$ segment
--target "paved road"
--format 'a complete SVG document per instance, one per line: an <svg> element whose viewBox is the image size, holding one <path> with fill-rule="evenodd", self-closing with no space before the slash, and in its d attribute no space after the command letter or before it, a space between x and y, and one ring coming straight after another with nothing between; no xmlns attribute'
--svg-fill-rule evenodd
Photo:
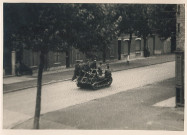
<svg viewBox="0 0 187 135"><path fill-rule="evenodd" d="M175 77L175 62L169 62L162 64L154 65L146 67L139 68L126 70L113 73L113 82L111 87L95 91L90 90L86 90L77 88L74 82L69 81L57 83L45 86L43 86L42 93L42 107L41 112L42 114L56 110L58 110L70 106L87 102L91 100L100 98L115 94L124 91L139 87L156 82ZM3 114L4 112L3 121L4 121L3 126L5 128L11 128L20 123L33 117L34 113L36 94L36 88L32 88L27 90L9 93L3 95Z"/></svg>
<svg viewBox="0 0 187 135"><path fill-rule="evenodd" d="M180 131L184 131L184 108L175 108L175 78L171 78L166 80L141 87L118 93L105 97L97 99L92 100L88 102L77 105L72 106L55 111L43 114L40 118L40 129L75 129L104 130L120 130L118 129L127 130L159 130ZM21 124L14 127L14 129L33 129L33 119L30 119Z"/></svg>
<svg viewBox="0 0 187 135"><path fill-rule="evenodd" d="M130 69L134 68L147 66L151 65L164 63L166 62L170 62L175 60L175 56L174 54L170 54L168 55L161 55L148 57L146 58L144 57L132 59L131 60L129 65L127 65L126 60L122 60L110 62L110 67L112 71L117 71ZM27 89L33 87L35 87L37 83L37 76L36 74L33 76L27 76L15 77L3 78L3 92L5 93L15 91L22 89ZM65 80L72 78L73 74L74 68L69 68L67 69L63 69L58 71L44 72L42 83L45 84L57 82Z"/></svg>

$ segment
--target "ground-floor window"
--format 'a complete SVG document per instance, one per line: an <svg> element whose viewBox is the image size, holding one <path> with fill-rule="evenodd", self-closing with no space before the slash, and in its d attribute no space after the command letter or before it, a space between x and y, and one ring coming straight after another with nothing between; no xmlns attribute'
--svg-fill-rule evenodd
<svg viewBox="0 0 187 135"><path fill-rule="evenodd" d="M39 59L38 52L32 51L32 66L38 66L38 64L39 60L37 59Z"/></svg>
<svg viewBox="0 0 187 135"><path fill-rule="evenodd" d="M76 60L79 60L80 58L80 54L77 50L76 55Z"/></svg>
<svg viewBox="0 0 187 135"><path fill-rule="evenodd" d="M54 53L55 57L55 63L59 63L60 61L60 52L56 52Z"/></svg>
<svg viewBox="0 0 187 135"><path fill-rule="evenodd" d="M140 39L136 39L136 49L137 53L139 51L141 51L141 40Z"/></svg>

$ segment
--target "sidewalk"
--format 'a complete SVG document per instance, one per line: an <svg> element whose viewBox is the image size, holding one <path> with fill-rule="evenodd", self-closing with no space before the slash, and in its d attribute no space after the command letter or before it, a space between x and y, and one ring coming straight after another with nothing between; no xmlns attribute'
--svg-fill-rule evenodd
<svg viewBox="0 0 187 135"><path fill-rule="evenodd" d="M178 131L184 131L184 108L174 108L175 100L175 82L174 84L175 78L170 79L166 80L156 83L142 87L122 92L87 102L79 104L41 115L40 124L40 129L74 129L105 130L155 130ZM33 123L33 118L15 126L13 129L32 129Z"/></svg>
<svg viewBox="0 0 187 135"><path fill-rule="evenodd" d="M110 62L110 67L112 71L112 72L134 68L152 65L155 64L163 63L176 60L175 59L175 55L173 54L166 54L168 55L163 55L153 56L145 58L144 57L130 60L130 64L128 66L126 60L122 60ZM14 91L21 90L29 88L36 87L37 83L37 76L35 73L33 76L29 76L13 77L3 78L3 93L13 92ZM67 68L69 69L64 69L55 71L45 72L43 74L43 85L69 80L72 78L73 74L74 68Z"/></svg>

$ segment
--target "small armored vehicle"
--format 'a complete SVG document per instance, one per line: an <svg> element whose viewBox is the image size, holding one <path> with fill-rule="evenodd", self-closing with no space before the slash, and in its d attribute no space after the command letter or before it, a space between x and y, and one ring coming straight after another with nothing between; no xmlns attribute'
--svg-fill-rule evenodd
<svg viewBox="0 0 187 135"><path fill-rule="evenodd" d="M95 90L98 89L105 87L107 87L111 85L113 79L112 78L111 71L108 69L106 69L103 74L104 75L100 75L99 70L97 69L89 69L91 70L87 71L82 70L80 74L80 76L78 76L77 81L77 86L81 88L91 88Z"/></svg>

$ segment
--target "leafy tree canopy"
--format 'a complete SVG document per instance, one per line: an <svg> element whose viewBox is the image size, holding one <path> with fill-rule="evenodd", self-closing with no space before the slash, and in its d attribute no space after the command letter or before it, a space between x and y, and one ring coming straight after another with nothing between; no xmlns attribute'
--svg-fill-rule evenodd
<svg viewBox="0 0 187 135"><path fill-rule="evenodd" d="M103 48L102 46L107 44L117 35L116 31L120 18L114 18L115 13L114 12L111 5L107 4L30 4L4 4L4 19L5 29L4 33L7 41L13 41L11 43L14 47L25 46L25 48L34 50L41 51L41 50L46 52L50 50L66 50L69 46L73 46L79 49L84 52L92 51L95 49L96 52L99 49Z"/></svg>

